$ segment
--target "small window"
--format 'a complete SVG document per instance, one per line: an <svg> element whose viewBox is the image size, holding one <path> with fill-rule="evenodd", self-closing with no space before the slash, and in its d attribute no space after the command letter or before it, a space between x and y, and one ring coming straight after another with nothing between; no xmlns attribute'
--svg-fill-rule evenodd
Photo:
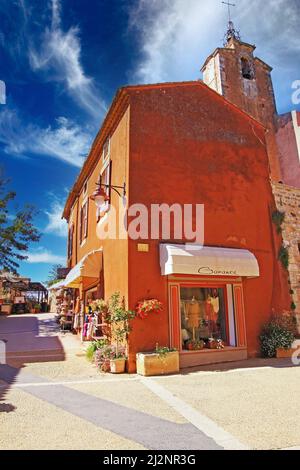
<svg viewBox="0 0 300 470"><path fill-rule="evenodd" d="M247 79L248 80L252 80L254 77L253 69L249 60L245 58L242 58L241 61L242 74L243 78Z"/></svg>
<svg viewBox="0 0 300 470"><path fill-rule="evenodd" d="M101 172L100 179L101 185L103 185L103 189L104 189L108 197L110 198L110 187L109 189L110 183L111 168L111 164L112 163L108 164L102 173Z"/></svg>
<svg viewBox="0 0 300 470"><path fill-rule="evenodd" d="M109 159L110 155L110 138L107 138L103 146L103 149L102 158L104 162L108 159Z"/></svg>
<svg viewBox="0 0 300 470"><path fill-rule="evenodd" d="M112 164L110 161L109 163L102 172L99 178L100 183L105 192L108 197L108 201L101 207L98 214L97 213L98 218L104 215L109 209L111 197L111 187L110 189L111 181L111 170Z"/></svg>
<svg viewBox="0 0 300 470"><path fill-rule="evenodd" d="M74 230L74 225L73 223L69 229L68 238L68 258L71 258L73 253L73 248Z"/></svg>
<svg viewBox="0 0 300 470"><path fill-rule="evenodd" d="M80 242L81 244L83 240L87 238L88 232L88 199L82 207L80 213Z"/></svg>
<svg viewBox="0 0 300 470"><path fill-rule="evenodd" d="M87 192L88 186L88 182L87 180L84 184L83 189L83 194L86 194Z"/></svg>

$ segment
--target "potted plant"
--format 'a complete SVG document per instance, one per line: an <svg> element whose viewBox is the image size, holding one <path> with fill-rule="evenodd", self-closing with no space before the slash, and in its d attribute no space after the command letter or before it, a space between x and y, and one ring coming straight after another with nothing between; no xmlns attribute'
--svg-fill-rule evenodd
<svg viewBox="0 0 300 470"><path fill-rule="evenodd" d="M40 313L40 304L38 303L37 302L34 306L34 313Z"/></svg>
<svg viewBox="0 0 300 470"><path fill-rule="evenodd" d="M204 349L205 347L205 342L202 340L191 340L187 342L187 349L190 351L199 351Z"/></svg>
<svg viewBox="0 0 300 470"><path fill-rule="evenodd" d="M137 367L137 373L144 376L151 376L164 375L171 374L179 372L179 352L175 349L167 347L161 347L157 344L154 352L146 353L138 353L136 357Z"/></svg>
<svg viewBox="0 0 300 470"><path fill-rule="evenodd" d="M98 344L96 350L93 355L94 362L97 367L102 372L110 372L111 370L110 365L110 361L114 359L115 357L115 347L111 345L105 340L100 340L102 341L102 345Z"/></svg>
<svg viewBox="0 0 300 470"><path fill-rule="evenodd" d="M142 319L144 319L148 317L150 313L158 314L162 311L163 307L163 303L156 299L151 299L149 300L144 300L139 302L136 307L136 316Z"/></svg>
<svg viewBox="0 0 300 470"><path fill-rule="evenodd" d="M119 374L125 372L126 356L124 349L124 345L128 337L129 332L131 331L130 322L135 316L135 312L125 309L124 300L120 298L120 293L117 292L112 295L108 303L107 320L111 326L111 330L112 336L115 340L115 357L110 360L110 368L112 373Z"/></svg>
<svg viewBox="0 0 300 470"><path fill-rule="evenodd" d="M11 302L5 301L1 306L1 313L6 314L4 315L9 315L13 312L12 311L13 306Z"/></svg>
<svg viewBox="0 0 300 470"><path fill-rule="evenodd" d="M209 338L207 344L207 348L210 349L220 349L219 347L218 340L217 340L213 338Z"/></svg>
<svg viewBox="0 0 300 470"><path fill-rule="evenodd" d="M262 356L268 358L275 358L273 357L282 358L291 357L295 350L291 348L295 339L296 331L296 320L295 316L288 313L285 313L281 315L273 315L270 322L264 325L260 336L261 350Z"/></svg>

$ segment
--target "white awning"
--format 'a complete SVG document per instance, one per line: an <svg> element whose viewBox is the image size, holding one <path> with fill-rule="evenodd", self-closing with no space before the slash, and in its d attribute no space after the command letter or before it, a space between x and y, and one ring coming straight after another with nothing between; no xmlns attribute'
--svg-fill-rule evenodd
<svg viewBox="0 0 300 470"><path fill-rule="evenodd" d="M102 249L96 250L89 253L81 259L81 261L71 269L71 270L64 281L64 287L77 288L80 286L83 277L98 279L102 268Z"/></svg>
<svg viewBox="0 0 300 470"><path fill-rule="evenodd" d="M56 283L51 285L48 290L57 290L63 288L65 284L64 285L65 281L66 280L62 280L57 282Z"/></svg>
<svg viewBox="0 0 300 470"><path fill-rule="evenodd" d="M162 275L181 274L186 274L212 276L226 276L259 277L260 274L258 262L255 256L249 250L223 248L205 247L201 247L194 245L176 245L160 244L160 262Z"/></svg>

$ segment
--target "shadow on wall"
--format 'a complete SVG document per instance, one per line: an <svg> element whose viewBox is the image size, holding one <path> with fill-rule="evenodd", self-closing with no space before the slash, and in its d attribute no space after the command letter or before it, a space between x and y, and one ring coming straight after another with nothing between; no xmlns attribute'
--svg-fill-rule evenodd
<svg viewBox="0 0 300 470"><path fill-rule="evenodd" d="M65 361L65 353L60 339L56 335L58 330L58 326L53 319L46 319L39 322L37 318L31 316L25 317L16 317L0 316L0 412L8 413L12 412L16 409L14 405L4 401L11 386L17 383L22 383L22 377L19 377L21 370L26 367L28 363Z"/></svg>

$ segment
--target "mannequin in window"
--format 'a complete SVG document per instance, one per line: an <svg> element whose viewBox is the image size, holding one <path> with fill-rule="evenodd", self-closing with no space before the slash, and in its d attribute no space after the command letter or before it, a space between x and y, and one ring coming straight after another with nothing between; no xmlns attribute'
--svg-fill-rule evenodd
<svg viewBox="0 0 300 470"><path fill-rule="evenodd" d="M187 323L188 327L192 329L193 333L193 340L195 340L195 329L199 327L199 323L201 310L199 302L196 301L195 297L193 297L193 299L186 306L187 319Z"/></svg>
<svg viewBox="0 0 300 470"><path fill-rule="evenodd" d="M206 309L206 317L209 324L209 327L212 333L216 333L218 329L218 325L219 303L219 297L214 294L212 295L208 295L206 302L205 311Z"/></svg>

